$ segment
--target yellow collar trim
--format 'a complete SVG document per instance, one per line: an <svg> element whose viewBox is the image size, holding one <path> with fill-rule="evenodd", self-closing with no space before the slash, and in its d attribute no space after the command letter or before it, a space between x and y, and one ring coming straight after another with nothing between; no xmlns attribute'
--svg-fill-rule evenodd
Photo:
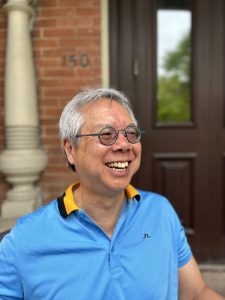
<svg viewBox="0 0 225 300"><path fill-rule="evenodd" d="M72 212L78 210L79 210L79 208L76 203L74 197L74 190L78 187L79 183L75 183L75 184L70 185L67 189L65 193L62 197L58 198L58 202L59 210L62 216L66 217L67 216ZM140 196L138 192L132 185L128 185L128 186L125 191L128 199L131 200L135 197L138 201L140 198Z"/></svg>
<svg viewBox="0 0 225 300"><path fill-rule="evenodd" d="M74 193L73 193L76 187L77 188L79 184L80 183L76 183L71 185L67 188L66 193L64 197L64 201L65 209L68 216L72 211L77 210L79 210L79 208L75 202L74 195Z"/></svg>
<svg viewBox="0 0 225 300"><path fill-rule="evenodd" d="M137 198L135 199L140 200L140 196L137 190L130 184L129 184L125 190L126 194L128 199L131 200L134 198Z"/></svg>

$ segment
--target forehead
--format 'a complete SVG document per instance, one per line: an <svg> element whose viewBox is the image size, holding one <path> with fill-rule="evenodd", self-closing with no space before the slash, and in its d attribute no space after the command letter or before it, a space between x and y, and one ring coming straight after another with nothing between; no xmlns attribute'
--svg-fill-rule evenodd
<svg viewBox="0 0 225 300"><path fill-rule="evenodd" d="M86 104L82 110L84 118L85 123L88 124L96 125L100 124L105 125L112 125L115 123L132 123L132 119L128 111L119 103L114 100L110 99L102 99L92 103Z"/></svg>

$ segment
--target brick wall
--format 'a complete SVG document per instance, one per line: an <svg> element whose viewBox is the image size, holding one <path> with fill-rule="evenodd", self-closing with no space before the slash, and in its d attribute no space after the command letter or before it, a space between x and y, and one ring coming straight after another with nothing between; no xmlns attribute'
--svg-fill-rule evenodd
<svg viewBox="0 0 225 300"><path fill-rule="evenodd" d="M58 136L58 120L63 107L75 94L81 90L92 87L99 87L101 83L100 54L100 0L39 0L36 9L36 14L34 26L32 33L37 81L38 94L40 114L40 120L43 146L49 157L49 162L47 168L42 174L40 183L42 187L44 202L46 202L63 192L66 186L74 181L74 173L68 169L62 153ZM0 129L0 150L2 150L4 142L3 103L3 78L5 47L6 17L1 6L0 17ZM5 191L7 187L1 175L0 180L0 202L5 196Z"/></svg>

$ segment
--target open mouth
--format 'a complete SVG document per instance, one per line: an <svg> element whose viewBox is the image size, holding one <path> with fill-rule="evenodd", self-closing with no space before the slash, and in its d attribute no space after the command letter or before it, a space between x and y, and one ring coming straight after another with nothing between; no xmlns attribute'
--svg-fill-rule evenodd
<svg viewBox="0 0 225 300"><path fill-rule="evenodd" d="M106 163L106 167L107 166L110 168L121 169L119 170L123 169L127 169L127 168L129 164L129 162L127 161L125 162L114 162Z"/></svg>

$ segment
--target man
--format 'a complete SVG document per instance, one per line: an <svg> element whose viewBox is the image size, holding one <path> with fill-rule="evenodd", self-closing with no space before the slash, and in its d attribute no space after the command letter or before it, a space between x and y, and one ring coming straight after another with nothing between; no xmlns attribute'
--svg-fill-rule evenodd
<svg viewBox="0 0 225 300"><path fill-rule="evenodd" d="M130 185L132 177L139 168L141 156L141 147L140 140L142 132L138 127L128 100L122 93L112 89L97 89L80 93L66 105L60 120L60 133L64 149L69 165L76 173L78 182L70 186L62 196L34 212L18 220L16 225L0 244L0 299L61 300L75 299L80 300L150 300L201 299L208 300L224 299L206 286L201 276L188 244L182 227L175 212L167 200L161 196L153 193L137 190Z"/></svg>

